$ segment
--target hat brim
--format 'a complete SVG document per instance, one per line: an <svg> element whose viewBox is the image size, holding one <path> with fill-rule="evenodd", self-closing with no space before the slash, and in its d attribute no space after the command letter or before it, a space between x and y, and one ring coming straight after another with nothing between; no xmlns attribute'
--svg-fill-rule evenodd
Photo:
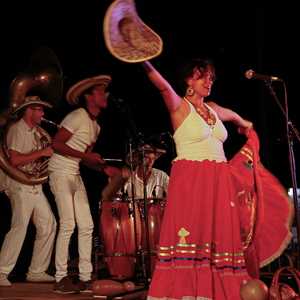
<svg viewBox="0 0 300 300"><path fill-rule="evenodd" d="M66 99L71 105L75 105L78 104L79 98L79 97L83 92L91 87L98 85L102 85L104 90L108 86L111 81L111 76L107 75L100 75L94 77L88 78L80 81L73 85L68 91L66 95Z"/></svg>
<svg viewBox="0 0 300 300"><path fill-rule="evenodd" d="M19 112L23 109L27 107L27 106L34 105L39 105L45 107L50 108L54 107L49 103L44 101L38 100L32 100L34 101L30 101L22 103L22 104L12 111L12 114L15 114Z"/></svg>
<svg viewBox="0 0 300 300"><path fill-rule="evenodd" d="M144 145L139 147L132 152L132 158L133 162L136 166L141 164L142 162L142 154L146 154L153 153L155 156L155 160L156 160L166 153L166 150L152 146L148 145L150 144L146 144ZM131 157L129 152L126 158L126 162L130 165Z"/></svg>
<svg viewBox="0 0 300 300"><path fill-rule="evenodd" d="M142 21L137 14L133 0L115 0L109 7L104 17L104 39L107 47L111 54L120 60L125 62L134 63L145 61L157 56L162 52L163 44L162 40L158 34L157 34Z"/></svg>
<svg viewBox="0 0 300 300"><path fill-rule="evenodd" d="M155 159L157 159L162 155L166 153L166 150L152 146L148 145L150 144L146 144L142 146L137 149L138 151L143 152L146 154L148 153L152 153L155 154Z"/></svg>

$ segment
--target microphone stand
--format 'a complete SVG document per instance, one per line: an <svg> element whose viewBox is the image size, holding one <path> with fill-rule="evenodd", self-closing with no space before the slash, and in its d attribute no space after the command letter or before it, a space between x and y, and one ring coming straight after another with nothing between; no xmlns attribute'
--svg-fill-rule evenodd
<svg viewBox="0 0 300 300"><path fill-rule="evenodd" d="M137 128L133 120L131 111L129 106L124 100L116 98L111 95L110 94L110 98L119 112L122 120L125 125L126 123L125 131L126 129L126 134L129 140L128 146L129 148L129 158L131 185L131 198L133 214L134 226L134 230L135 246L136 256L140 261L142 265L142 270L143 282L146 288L148 287L148 276L147 267L143 258L141 249L141 245L138 245L138 237L137 218L136 209L140 209L136 202L135 195L135 191L134 180L135 182L134 173L134 169L133 147L133 143L138 147L144 143L143 138L142 140L143 135L137 131ZM143 154L143 165L144 163L144 152ZM132 142L135 141L135 143Z"/></svg>
<svg viewBox="0 0 300 300"><path fill-rule="evenodd" d="M136 257L140 256L139 251L138 238L136 214L136 203L135 198L134 179L134 171L133 152L133 145L132 138L129 138L129 144L128 142L129 150L129 163L130 167L131 189L131 198L129 201L131 202L132 208L134 231L134 240Z"/></svg>
<svg viewBox="0 0 300 300"><path fill-rule="evenodd" d="M296 167L295 160L294 151L293 147L294 143L293 139L296 137L299 143L300 141L300 136L298 131L289 118L289 113L287 97L286 86L283 80L284 92L284 108L281 104L271 84L273 82L269 80L264 82L268 88L269 88L270 92L283 114L285 118L287 139L289 152L289 161L291 177L292 181L293 199L294 206L295 212L295 219L297 235L297 249L298 249L297 253L299 253L300 247L299 243L300 233L300 223L299 208L297 196L297 184ZM299 267L299 260L297 260L297 267Z"/></svg>
<svg viewBox="0 0 300 300"><path fill-rule="evenodd" d="M142 146L142 163L143 169L142 167L143 187L143 208L142 217L144 221L146 241L146 262L144 267L145 281L146 286L148 286L151 280L151 275L150 277L151 271L151 252L150 247L149 228L148 207L147 187L146 168L145 154L145 150Z"/></svg>

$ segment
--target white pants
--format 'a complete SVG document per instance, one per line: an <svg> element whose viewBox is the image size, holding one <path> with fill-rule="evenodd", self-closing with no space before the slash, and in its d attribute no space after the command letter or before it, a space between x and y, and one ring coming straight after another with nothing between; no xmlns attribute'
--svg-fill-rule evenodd
<svg viewBox="0 0 300 300"><path fill-rule="evenodd" d="M22 247L26 234L28 225L31 217L36 228L36 233L31 262L29 269L29 273L38 273L46 271L49 265L53 248L56 231L56 221L49 204L42 190L42 186L28 186L14 182L9 188L6 193L10 200L12 212L11 229L6 235L3 243L0 255L0 273L8 275L12 270L16 263Z"/></svg>
<svg viewBox="0 0 300 300"><path fill-rule="evenodd" d="M67 276L67 272L70 240L76 224L78 229L79 276L81 280L86 281L91 279L92 267L91 259L92 247L92 243L93 223L86 191L80 175L69 175L52 172L50 175L50 186L53 193L54 194L59 216L59 230L57 238L55 259L56 269L56 281L60 281L63 277Z"/></svg>

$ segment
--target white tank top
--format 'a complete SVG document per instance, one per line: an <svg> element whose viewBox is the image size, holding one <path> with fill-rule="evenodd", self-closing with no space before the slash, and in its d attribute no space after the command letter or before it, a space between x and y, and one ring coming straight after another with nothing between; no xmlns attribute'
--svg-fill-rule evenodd
<svg viewBox="0 0 300 300"><path fill-rule="evenodd" d="M174 134L174 139L176 146L177 156L174 160L179 160L183 159L200 161L207 160L221 162L227 161L223 148L223 144L227 137L227 131L221 120L218 117L215 111L207 105L203 104L213 113L216 118L216 123L213 125L208 125L205 121L196 111L193 105L189 102L185 100L189 105L190 109L190 113L182 123L176 130Z"/></svg>

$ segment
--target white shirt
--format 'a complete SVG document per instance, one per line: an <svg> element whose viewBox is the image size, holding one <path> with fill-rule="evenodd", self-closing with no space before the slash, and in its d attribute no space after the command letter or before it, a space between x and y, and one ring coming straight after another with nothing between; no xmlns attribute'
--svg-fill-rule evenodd
<svg viewBox="0 0 300 300"><path fill-rule="evenodd" d="M60 125L72 133L71 138L65 143L70 147L75 150L82 152L85 152L89 146L95 143L97 139L100 132L100 127L96 120L92 120L85 109L81 108L78 108L66 116ZM79 163L81 159L76 157L66 156L56 153L54 153L51 158L49 162L48 168L50 172L56 172L73 175L79 175Z"/></svg>
<svg viewBox="0 0 300 300"><path fill-rule="evenodd" d="M167 194L168 185L169 183L169 178L168 174L161 170L154 168L152 168L150 177L149 177L147 181L146 188L147 198L152 198L150 197L159 198L165 198ZM142 179L138 177L137 173L134 173L134 181L135 193L134 195L136 199L142 199L144 196L144 186L143 181ZM131 189L131 177L128 182L125 184L124 188L124 192L130 197L132 196Z"/></svg>
<svg viewBox="0 0 300 300"><path fill-rule="evenodd" d="M38 127L30 128L22 118L12 125L9 129L6 137L6 141L8 150L13 150L23 154L26 154L42 149L43 147L41 140L42 135L37 128ZM41 190L42 185L36 185L32 186L23 184L19 182L8 176L7 177L7 189L21 189L37 191L35 190ZM19 167L18 168L26 173L30 174L34 173L34 169L38 164L43 162L43 158L42 158Z"/></svg>

